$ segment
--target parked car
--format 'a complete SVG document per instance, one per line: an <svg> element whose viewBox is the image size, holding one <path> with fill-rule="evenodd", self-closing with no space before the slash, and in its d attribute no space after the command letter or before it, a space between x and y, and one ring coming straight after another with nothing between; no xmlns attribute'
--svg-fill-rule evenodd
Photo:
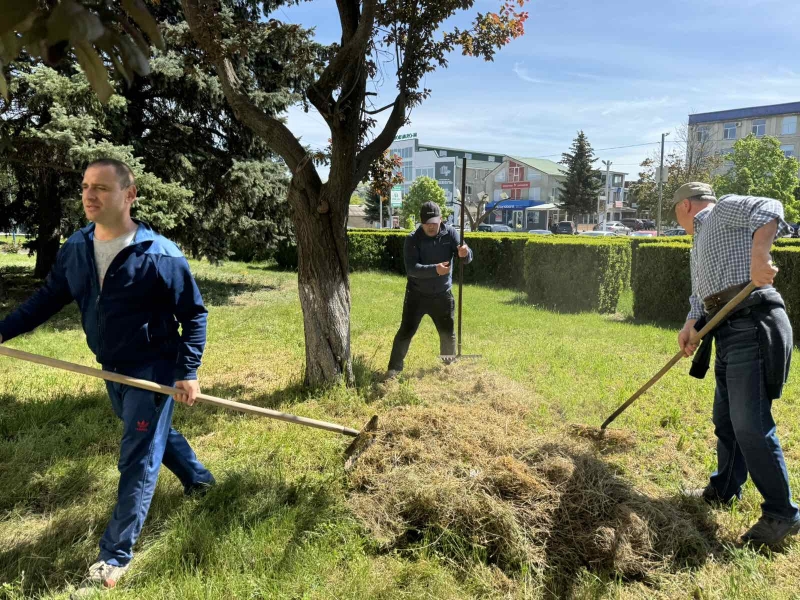
<svg viewBox="0 0 800 600"><path fill-rule="evenodd" d="M656 228L656 223L654 220L650 219L642 219L643 224L643 228L647 230L655 230Z"/></svg>
<svg viewBox="0 0 800 600"><path fill-rule="evenodd" d="M658 236L656 231L645 230L641 230L639 231L635 231L630 234L631 236L636 237L654 237Z"/></svg>
<svg viewBox="0 0 800 600"><path fill-rule="evenodd" d="M567 234L571 235L579 233L574 222L570 221L560 221L556 227L555 234Z"/></svg>
<svg viewBox="0 0 800 600"><path fill-rule="evenodd" d="M478 226L477 231L484 232L514 232L511 228L506 225L492 224L482 224Z"/></svg>
<svg viewBox="0 0 800 600"><path fill-rule="evenodd" d="M682 228L678 227L680 228L676 228L665 230L663 235L666 236L681 236L686 235L686 231Z"/></svg>
<svg viewBox="0 0 800 600"><path fill-rule="evenodd" d="M626 235L630 234L632 230L624 225L622 222L616 221L606 221L595 226L593 231L610 231L614 233Z"/></svg>
<svg viewBox="0 0 800 600"><path fill-rule="evenodd" d="M642 220L633 218L628 218L623 220L622 218L621 223L633 231L636 231L644 229L644 223Z"/></svg>
<svg viewBox="0 0 800 600"><path fill-rule="evenodd" d="M528 234L537 235L552 235L552 232L548 230L544 229L540 229L538 230L531 230L527 231Z"/></svg>
<svg viewBox="0 0 800 600"><path fill-rule="evenodd" d="M579 233L580 236L593 237L617 237L623 234L618 234L611 231L584 231Z"/></svg>

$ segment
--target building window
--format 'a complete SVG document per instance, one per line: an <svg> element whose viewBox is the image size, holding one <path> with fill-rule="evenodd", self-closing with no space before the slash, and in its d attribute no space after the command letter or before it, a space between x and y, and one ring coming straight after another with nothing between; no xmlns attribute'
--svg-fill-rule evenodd
<svg viewBox="0 0 800 600"><path fill-rule="evenodd" d="M781 145L781 149L783 152L785 157L789 158L794 156L794 145Z"/></svg>
<svg viewBox="0 0 800 600"><path fill-rule="evenodd" d="M472 158L472 154L470 153L465 153L465 158L469 160L473 159Z"/></svg>
<svg viewBox="0 0 800 600"><path fill-rule="evenodd" d="M616 175L616 173L613 177L612 182L613 187L622 187L623 183L623 176L621 175Z"/></svg>
<svg viewBox="0 0 800 600"><path fill-rule="evenodd" d="M472 194L472 185L468 184L466 186L466 194L467 196L471 196Z"/></svg>
<svg viewBox="0 0 800 600"><path fill-rule="evenodd" d="M435 168L421 168L415 170L416 178L425 176L426 177L435 178Z"/></svg>
<svg viewBox="0 0 800 600"><path fill-rule="evenodd" d="M510 189L509 199L512 200L520 200L522 199L521 194L522 190L520 188L516 188L511 190Z"/></svg>
<svg viewBox="0 0 800 600"><path fill-rule="evenodd" d="M413 181L414 177L414 172L412 163L404 161L402 169L402 175L405 182L409 182Z"/></svg>
<svg viewBox="0 0 800 600"><path fill-rule="evenodd" d="M533 187L535 188L531 188L531 193L530 191L529 199L536 202L540 202L541 200L541 188L539 187Z"/></svg>
<svg viewBox="0 0 800 600"><path fill-rule="evenodd" d="M753 121L752 128L752 134L758 137L762 137L766 135L766 119L758 119Z"/></svg>
<svg viewBox="0 0 800 600"><path fill-rule="evenodd" d="M724 130L723 139L728 140L735 140L736 136L737 128L736 123L724 123Z"/></svg>
<svg viewBox="0 0 800 600"><path fill-rule="evenodd" d="M523 180L523 167L518 166L514 163L510 164L514 166L509 166L508 182L512 183L519 182Z"/></svg>
<svg viewBox="0 0 800 600"><path fill-rule="evenodd" d="M551 190L551 200L553 201L557 201L558 199L559 193L559 189L561 189L557 186L553 186Z"/></svg>
<svg viewBox="0 0 800 600"><path fill-rule="evenodd" d="M443 150L441 150L439 156L442 157L447 157L448 155L447 151Z"/></svg>
<svg viewBox="0 0 800 600"><path fill-rule="evenodd" d="M489 162L493 162L495 161L495 157L493 156L489 156L488 159Z"/></svg>
<svg viewBox="0 0 800 600"><path fill-rule="evenodd" d="M782 135L796 135L797 129L797 116L796 115L792 116L787 116L783 118L782 125Z"/></svg>
<svg viewBox="0 0 800 600"><path fill-rule="evenodd" d="M403 148L396 148L390 149L390 154L399 156L402 159L409 159L413 157L413 147L405 147Z"/></svg>
<svg viewBox="0 0 800 600"><path fill-rule="evenodd" d="M710 128L707 126L702 126L697 128L696 133L696 142L707 142L710 138Z"/></svg>
<svg viewBox="0 0 800 600"><path fill-rule="evenodd" d="M536 182L541 181L542 177L541 173L533 168L529 168L528 173L527 180L532 182Z"/></svg>

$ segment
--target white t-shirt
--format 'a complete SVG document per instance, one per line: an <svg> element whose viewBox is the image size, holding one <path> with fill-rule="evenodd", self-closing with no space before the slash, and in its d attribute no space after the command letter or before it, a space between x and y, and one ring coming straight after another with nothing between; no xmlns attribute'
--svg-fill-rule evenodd
<svg viewBox="0 0 800 600"><path fill-rule="evenodd" d="M108 241L101 241L94 237L94 254L101 289L105 275L110 265L119 252L133 242L137 230L135 230Z"/></svg>

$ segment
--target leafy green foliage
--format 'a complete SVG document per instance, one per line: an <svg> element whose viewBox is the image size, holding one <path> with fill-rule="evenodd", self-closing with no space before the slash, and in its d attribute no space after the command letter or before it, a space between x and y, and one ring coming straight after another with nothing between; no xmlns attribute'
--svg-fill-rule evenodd
<svg viewBox="0 0 800 600"><path fill-rule="evenodd" d="M715 180L714 187L718 196L730 193L744 195L769 197L779 200L783 203L787 220L794 222L800 217L800 204L794 196L799 184L798 173L800 162L796 157L786 157L780 147L780 141L773 137L758 138L751 134L735 142L732 153L729 158L733 165L730 171Z"/></svg>
<svg viewBox="0 0 800 600"><path fill-rule="evenodd" d="M412 219L418 221L422 205L427 202L433 202L439 205L442 213L442 220L446 219L452 212L446 205L446 196L444 191L433 178L425 176L416 179L410 188L409 192L403 200L402 206L400 210L400 214L404 221Z"/></svg>
<svg viewBox="0 0 800 600"><path fill-rule="evenodd" d="M35 0L1 0L0 6L0 93L8 101L9 91L2 67L16 60L21 52L55 66L71 49L100 101L106 104L114 93L104 58L110 61L118 74L130 83L135 75L146 76L149 72L149 46L141 32L145 32L155 46L163 49L164 43L156 22L142 0L122 0L120 4L107 2L99 6L95 3L66 0L42 3Z"/></svg>

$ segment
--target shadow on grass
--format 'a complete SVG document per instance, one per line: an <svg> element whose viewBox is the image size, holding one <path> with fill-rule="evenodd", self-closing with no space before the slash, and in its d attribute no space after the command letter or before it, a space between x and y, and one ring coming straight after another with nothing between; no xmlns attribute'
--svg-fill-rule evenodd
<svg viewBox="0 0 800 600"><path fill-rule="evenodd" d="M501 303L511 306L524 306L529 308L551 312L560 315L598 314L603 317L610 319L616 322L633 325L653 327L670 331L677 331L683 326L683 322L679 321L665 320L651 320L637 319L631 314L627 312L607 313L597 313L593 311L561 309L557 307L549 307L530 303L525 293L519 293Z"/></svg>
<svg viewBox="0 0 800 600"><path fill-rule="evenodd" d="M0 395L0 481L4 482L0 490L0 511L15 509L33 514L44 514L79 503L96 492L98 479L95 471L98 457L110 466L116 464L121 433L120 421L113 412L108 397L103 393L91 393L74 396L61 396L54 399L20 402L8 394ZM185 409L179 418L172 417L174 426L180 430L181 420L186 426L188 439L191 445L192 438L215 430L217 418L213 411Z"/></svg>
<svg viewBox="0 0 800 600"><path fill-rule="evenodd" d="M33 277L33 269L28 267L10 266L0 267L0 318L5 316L24 302L31 296L43 285L44 281ZM75 303L71 303L47 321L47 326L56 329L73 329L81 327L81 320L78 308Z"/></svg>
<svg viewBox="0 0 800 600"><path fill-rule="evenodd" d="M581 570L587 568L604 582L609 584L616 580L638 581L648 585L656 583L659 573L699 569L712 557L720 563L730 560L722 544L716 537L717 526L710 508L701 501L681 496L654 498L641 494L617 474L614 468L593 455L577 452L555 443L541 448L542 452L565 456L574 466L574 471L566 481L559 481L560 499L550 521L554 525L547 534L544 546L545 562L544 572L546 597L552 599L573 597Z"/></svg>
<svg viewBox="0 0 800 600"><path fill-rule="evenodd" d="M271 569L278 573L308 541L319 524L332 518L335 503L324 481L310 482L304 479L289 483L281 475L266 475L250 471L227 473L203 499L186 500L181 493L156 494L140 542L158 545L143 556L135 565L144 578L161 578L167 570L213 569L230 563L232 557L223 555L220 546L232 533L251 532L265 522L291 520L292 532ZM0 550L0 581L17 581L25 571L25 591L29 597L65 591L69 584L77 586L96 555L96 547L111 511L110 505L102 516L85 511L66 511L50 522L40 534ZM247 569L250 562L243 558L239 569ZM142 543L135 548L136 553L142 553Z"/></svg>
<svg viewBox="0 0 800 600"><path fill-rule="evenodd" d="M275 286L261 283L224 281L207 277L197 276L196 281L206 306L223 306L230 305L237 296L247 293L252 293L264 291L277 291L279 288Z"/></svg>
<svg viewBox="0 0 800 600"><path fill-rule="evenodd" d="M283 407L323 397L331 386L313 388L305 386L299 378L284 387L271 392L252 395L245 403L251 405L277 410ZM373 357L369 359L363 356L357 355L352 357L352 366L354 378L354 388L359 395L366 399L370 398L374 395L376 386L380 381L385 371L377 367ZM202 390L207 394L227 399L235 400L239 397L248 395L255 389L244 381L236 384L216 384Z"/></svg>

